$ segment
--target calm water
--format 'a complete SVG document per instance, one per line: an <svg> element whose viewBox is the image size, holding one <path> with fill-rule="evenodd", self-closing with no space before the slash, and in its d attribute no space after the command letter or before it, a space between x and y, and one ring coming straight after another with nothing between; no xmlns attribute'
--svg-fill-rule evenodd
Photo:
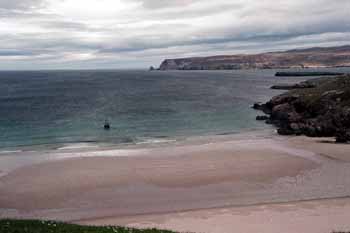
<svg viewBox="0 0 350 233"><path fill-rule="evenodd" d="M280 78L274 77L275 69L265 71L179 71L159 72L137 71L52 71L0 72L0 148L14 147L31 145L55 144L81 142L135 143L149 140L197 135L210 135L242 132L247 131L265 129L269 126L254 120L258 113L249 107L256 101L264 101L281 92L268 89L271 85L279 83L293 83L306 78ZM110 131L102 130L105 119L109 120L112 127Z"/></svg>

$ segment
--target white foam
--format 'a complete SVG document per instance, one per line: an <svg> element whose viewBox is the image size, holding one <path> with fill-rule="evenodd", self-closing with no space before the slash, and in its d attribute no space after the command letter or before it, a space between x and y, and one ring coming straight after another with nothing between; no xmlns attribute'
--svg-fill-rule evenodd
<svg viewBox="0 0 350 233"><path fill-rule="evenodd" d="M176 142L176 140L174 139L146 139L146 140L139 142L135 143L138 145L143 144L154 144L165 143L169 143Z"/></svg>
<svg viewBox="0 0 350 233"><path fill-rule="evenodd" d="M8 154L15 153L24 152L21 150L2 150L4 151L0 151L0 154Z"/></svg>
<svg viewBox="0 0 350 233"><path fill-rule="evenodd" d="M93 148L98 148L98 145L94 144L86 143L74 143L70 144L66 144L62 147L61 147L56 150L69 150L76 149Z"/></svg>

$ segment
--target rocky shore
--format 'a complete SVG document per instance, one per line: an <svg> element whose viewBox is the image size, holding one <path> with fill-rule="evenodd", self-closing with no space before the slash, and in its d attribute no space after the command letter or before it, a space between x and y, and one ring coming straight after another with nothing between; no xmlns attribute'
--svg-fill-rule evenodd
<svg viewBox="0 0 350 233"><path fill-rule="evenodd" d="M282 135L304 135L312 137L336 137L337 142L350 142L350 74L333 77L327 77L315 79L295 85L283 88L291 90L283 94L274 97L265 104L255 103L253 108L264 112L268 116L258 116L257 120L266 120L266 123L275 125L278 129L278 133Z"/></svg>
<svg viewBox="0 0 350 233"><path fill-rule="evenodd" d="M302 89L307 88L314 88L315 86L316 85L312 82L306 81L304 82L299 83L292 85L275 85L271 87L271 89L284 90Z"/></svg>

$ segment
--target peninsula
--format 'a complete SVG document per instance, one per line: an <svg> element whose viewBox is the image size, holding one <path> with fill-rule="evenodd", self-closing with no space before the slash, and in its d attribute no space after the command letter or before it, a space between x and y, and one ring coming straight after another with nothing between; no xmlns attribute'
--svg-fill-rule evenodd
<svg viewBox="0 0 350 233"><path fill-rule="evenodd" d="M217 56L184 58L174 59L167 59L162 62L159 68L161 70L222 70L245 69L273 69L296 68L310 68L333 67L346 67L350 66L350 45L345 46L331 47L317 47L305 49L297 49L279 52L272 52L257 54L224 55Z"/></svg>

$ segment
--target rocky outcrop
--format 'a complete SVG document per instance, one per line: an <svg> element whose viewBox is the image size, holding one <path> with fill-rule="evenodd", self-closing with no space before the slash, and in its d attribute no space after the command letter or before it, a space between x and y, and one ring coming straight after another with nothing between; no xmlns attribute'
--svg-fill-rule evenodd
<svg viewBox="0 0 350 233"><path fill-rule="evenodd" d="M300 89L309 88L314 88L315 86L315 84L311 82L307 81L303 82L297 84L289 85L283 84L285 85L275 85L271 87L271 89L286 90Z"/></svg>
<svg viewBox="0 0 350 233"><path fill-rule="evenodd" d="M314 87L305 89L295 89L281 95L274 97L268 102L264 104L257 104L252 107L262 111L270 116L266 122L277 126L279 135L305 135L313 137L336 137L338 142L343 142L350 141L350 75L342 75L342 76L322 78L313 80Z"/></svg>
<svg viewBox="0 0 350 233"><path fill-rule="evenodd" d="M257 115L256 120L261 121L265 121L269 119L270 118L266 115L261 115L263 116L258 116Z"/></svg>
<svg viewBox="0 0 350 233"><path fill-rule="evenodd" d="M274 75L277 77L288 77L305 76L329 76L344 75L344 73L334 72L278 72Z"/></svg>
<svg viewBox="0 0 350 233"><path fill-rule="evenodd" d="M237 69L272 69L295 68L322 67L331 67L350 66L350 45L348 46L321 48L314 48L298 50L291 50L283 52L277 52L248 55L229 55L206 57L199 57L175 59L167 59L162 62L159 68L161 70L217 70L224 69L228 70Z"/></svg>

